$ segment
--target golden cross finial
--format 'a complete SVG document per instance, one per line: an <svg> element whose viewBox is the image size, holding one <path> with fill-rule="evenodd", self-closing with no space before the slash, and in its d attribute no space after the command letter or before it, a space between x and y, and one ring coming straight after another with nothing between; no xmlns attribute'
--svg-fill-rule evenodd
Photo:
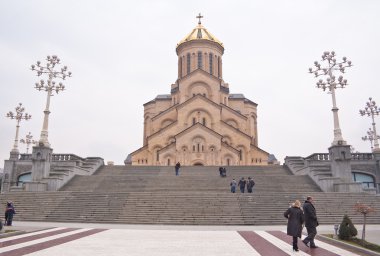
<svg viewBox="0 0 380 256"><path fill-rule="evenodd" d="M199 19L198 23L200 26L201 22L201 18L203 18L203 16L201 14L200 12L198 16L195 17Z"/></svg>

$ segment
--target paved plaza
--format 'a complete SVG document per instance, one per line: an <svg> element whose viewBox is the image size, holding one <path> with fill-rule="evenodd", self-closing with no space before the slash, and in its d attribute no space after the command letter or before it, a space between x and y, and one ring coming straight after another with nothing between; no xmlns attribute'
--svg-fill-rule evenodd
<svg viewBox="0 0 380 256"><path fill-rule="evenodd" d="M0 255L14 256L21 255L57 256L76 255L128 255L132 256L149 255L165 256L178 255L184 256L191 255L237 255L241 256L256 255L274 256L281 255L304 255L325 256L340 255L344 256L367 255L377 255L347 248L343 249L339 244L332 244L328 241L317 240L318 249L310 249L299 242L300 252L292 252L291 239L285 232L285 226L175 226L141 225L94 224L60 223L16 222L14 226L5 228L27 232L25 233L0 239ZM380 226L371 224L368 228L368 240L379 243L380 238ZM322 226L317 230L321 233L332 233L332 226Z"/></svg>

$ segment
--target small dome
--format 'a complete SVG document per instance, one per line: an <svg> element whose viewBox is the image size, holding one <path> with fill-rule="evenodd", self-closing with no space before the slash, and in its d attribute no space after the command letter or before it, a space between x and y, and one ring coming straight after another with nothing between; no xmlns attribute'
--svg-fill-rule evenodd
<svg viewBox="0 0 380 256"><path fill-rule="evenodd" d="M209 32L207 30L203 25L199 22L196 28L195 28L183 39L177 44L177 47L183 43L190 41L199 40L206 40L214 42L218 44L223 48L224 48L223 43L220 41L214 36Z"/></svg>

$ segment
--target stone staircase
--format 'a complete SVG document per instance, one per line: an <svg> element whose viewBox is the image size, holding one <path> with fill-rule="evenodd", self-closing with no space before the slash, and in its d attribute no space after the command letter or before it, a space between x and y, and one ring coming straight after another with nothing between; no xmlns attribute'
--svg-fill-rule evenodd
<svg viewBox="0 0 380 256"><path fill-rule="evenodd" d="M322 192L307 175L292 175L289 170L281 166L253 167L239 166L227 168L227 178L220 178L217 167L181 167L180 176L174 176L174 167L140 166L102 166L93 176L76 176L59 191L53 192L12 192L0 195L0 211L4 210L5 200L12 200L16 208L15 220L62 222L117 223L140 224L214 225L279 225L286 224L286 220L282 214L287 208L290 202L296 199L303 200L308 194L315 197L317 211L321 224L331 224L340 223L344 214L348 214L356 224L362 223L362 216L354 214L353 205L358 201L375 206L376 212L367 217L367 223L380 224L380 197L367 194L329 193ZM230 193L229 184L232 178L249 177L253 177L256 183L253 194Z"/></svg>

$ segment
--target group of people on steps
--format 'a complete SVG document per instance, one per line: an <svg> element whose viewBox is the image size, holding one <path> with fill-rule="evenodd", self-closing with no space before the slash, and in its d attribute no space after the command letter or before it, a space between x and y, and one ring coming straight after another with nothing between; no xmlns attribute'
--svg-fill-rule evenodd
<svg viewBox="0 0 380 256"><path fill-rule="evenodd" d="M297 252L299 251L298 244L298 238L301 238L302 230L305 225L308 235L302 242L308 247L313 248L317 248L314 242L314 239L317 233L316 228L319 224L317 218L316 211L313 202L313 198L309 195L301 208L301 203L298 199L284 212L284 217L288 219L287 230L287 234L293 237L293 251ZM235 193L238 186L241 193L245 193L245 187L248 193L252 193L255 184L254 180L249 176L247 181L243 176L238 182L233 178L230 184L231 193ZM219 171L220 177L226 178L227 174L225 167L219 167ZM181 166L179 162L175 166L175 173L177 177L179 175L179 171Z"/></svg>

